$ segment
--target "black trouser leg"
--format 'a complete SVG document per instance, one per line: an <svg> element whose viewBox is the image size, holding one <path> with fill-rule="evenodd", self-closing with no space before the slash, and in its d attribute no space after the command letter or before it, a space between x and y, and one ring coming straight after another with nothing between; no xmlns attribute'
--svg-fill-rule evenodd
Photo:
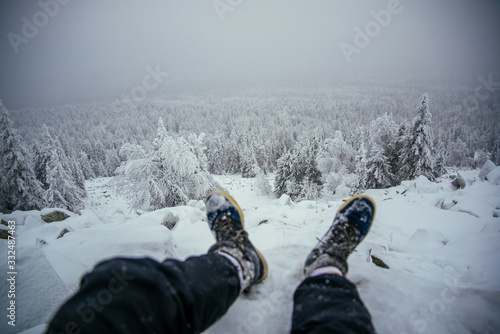
<svg viewBox="0 0 500 334"><path fill-rule="evenodd" d="M357 334L364 333L375 333L371 320L371 317L361 300L357 292L355 285L342 276L330 274L306 278L297 289L294 296L294 309L292 323L292 334L315 333L313 334L326 333L353 333Z"/></svg>
<svg viewBox="0 0 500 334"><path fill-rule="evenodd" d="M202 332L222 316L239 295L240 284L236 268L228 259L216 254L210 254L202 256L189 258L185 261L167 260L162 263L149 259L114 259L100 264L82 279L81 289L60 308L50 324L47 333L175 333L192 334Z"/></svg>

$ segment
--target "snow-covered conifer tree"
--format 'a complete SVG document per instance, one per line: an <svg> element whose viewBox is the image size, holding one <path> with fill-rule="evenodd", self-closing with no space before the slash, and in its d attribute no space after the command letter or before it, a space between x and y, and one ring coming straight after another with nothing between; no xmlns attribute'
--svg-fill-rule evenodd
<svg viewBox="0 0 500 334"><path fill-rule="evenodd" d="M290 151L285 151L282 156L278 159L277 164L275 179L275 194L278 198L287 192L287 188L286 183L290 178L292 174L292 165L291 156L292 156Z"/></svg>
<svg viewBox="0 0 500 334"><path fill-rule="evenodd" d="M372 146L372 151L369 158L367 163L366 189L375 189L386 188L392 185L394 177L391 171L390 165L382 147L375 143Z"/></svg>
<svg viewBox="0 0 500 334"><path fill-rule="evenodd" d="M241 170L241 174L243 178L251 178L256 176L256 167L258 166L255 152L252 144L243 146L240 156Z"/></svg>
<svg viewBox="0 0 500 334"><path fill-rule="evenodd" d="M352 146L345 141L342 132L336 130L333 137L326 139L320 148L316 159L318 168L322 176L321 180L323 185L322 190L324 196L329 197L336 194L347 195L352 192L355 187L355 181L356 177L354 174L356 171L356 153Z"/></svg>
<svg viewBox="0 0 500 334"><path fill-rule="evenodd" d="M255 185L261 195L268 195L272 194L272 189L270 184L261 168L260 168L256 166L255 169L256 169L255 173L256 173Z"/></svg>
<svg viewBox="0 0 500 334"><path fill-rule="evenodd" d="M421 105L418 109L418 115L414 118L412 126L409 130L407 141L405 147L401 152L399 156L401 160L400 166L403 171L401 177L405 179L414 179L421 175L425 176L430 180L434 180L434 161L432 156L433 150L433 145L431 131L430 127L431 123L431 114L428 105L428 98L427 94L424 94Z"/></svg>
<svg viewBox="0 0 500 334"><path fill-rule="evenodd" d="M78 155L78 161L81 167L82 172L86 180L90 179L95 178L95 174L94 171L93 172L88 156L82 149Z"/></svg>
<svg viewBox="0 0 500 334"><path fill-rule="evenodd" d="M358 180L357 183L355 190L354 188L354 193L362 193L367 187L367 162L366 155L367 153L365 147L364 141L362 138L356 159L356 169L355 174Z"/></svg>
<svg viewBox="0 0 500 334"><path fill-rule="evenodd" d="M317 138L311 138L307 140L299 140L292 150L286 153L278 160L275 182L275 193L278 198L285 193L293 199L314 199L321 188L322 184L322 175L317 165L317 157L319 144ZM308 191L303 191L306 187ZM314 187L312 184L318 185Z"/></svg>
<svg viewBox="0 0 500 334"><path fill-rule="evenodd" d="M447 151L445 147L445 142L442 138L438 138L440 139L436 141L436 145L434 147L436 158L435 157L434 175L435 177L439 177L447 173L446 169L445 167L447 163L448 155Z"/></svg>
<svg viewBox="0 0 500 334"><path fill-rule="evenodd" d="M12 127L12 123L8 117L8 112L0 100L0 160L1 158L0 171L1 176L0 183L0 212L6 212L16 210L23 210L40 209L44 207L43 194L42 184L36 179L35 173L30 163L31 159L23 144L22 137Z"/></svg>
<svg viewBox="0 0 500 334"><path fill-rule="evenodd" d="M407 148L409 144L407 125L403 123L399 128L397 136L395 141L394 148L394 153L390 159L391 170L395 178L395 184L399 184L403 180L407 179L407 175L409 175L409 168L407 165L403 165L403 161L406 154Z"/></svg>
<svg viewBox="0 0 500 334"><path fill-rule="evenodd" d="M48 127L44 124L44 136L41 147L38 148L40 156L38 160L43 162L43 165L37 166L38 170L37 175L40 179L45 190L44 195L44 199L48 207L64 208L77 213L83 206L83 200L86 196L86 192L84 186L84 178L81 171L75 169L73 159L68 159L57 137L52 135Z"/></svg>
<svg viewBox="0 0 500 334"><path fill-rule="evenodd" d="M119 177L116 185L119 191L129 199L133 208L144 210L152 210L185 204L190 199L202 199L210 192L220 187L202 166L195 153L195 148L186 140L182 137L175 138L169 135L163 124L161 117L158 122L157 135L153 143L153 150L141 157L140 153L132 156L118 168L116 172Z"/></svg>

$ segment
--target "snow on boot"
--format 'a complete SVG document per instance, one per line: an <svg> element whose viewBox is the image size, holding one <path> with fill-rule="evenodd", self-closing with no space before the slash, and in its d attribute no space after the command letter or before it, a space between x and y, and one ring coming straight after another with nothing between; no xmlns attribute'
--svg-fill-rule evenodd
<svg viewBox="0 0 500 334"><path fill-rule="evenodd" d="M268 269L266 260L263 256L253 245L248 238L248 234L244 229L244 220L242 210L233 198L226 193L221 191L212 192L207 198L206 203L206 209L209 226L216 238L216 243L210 248L209 252L220 253L226 254L238 261L242 269L242 290L248 290L252 285L262 282L267 276Z"/></svg>
<svg viewBox="0 0 500 334"><path fill-rule="evenodd" d="M310 276L313 271L319 268L326 267L337 267L345 275L348 270L347 258L361 241L362 241L368 232L375 215L376 208L374 200L368 196L364 195L357 195L345 202L339 209L334 219L331 227L307 257L304 268L304 272L306 276Z"/></svg>

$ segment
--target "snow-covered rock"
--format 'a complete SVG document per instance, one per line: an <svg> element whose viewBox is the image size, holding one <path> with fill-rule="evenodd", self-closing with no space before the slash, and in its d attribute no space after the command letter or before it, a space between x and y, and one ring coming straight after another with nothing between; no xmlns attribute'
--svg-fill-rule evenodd
<svg viewBox="0 0 500 334"><path fill-rule="evenodd" d="M288 206L292 204L293 202L289 196L285 194L283 194L279 199L279 204L282 206Z"/></svg>
<svg viewBox="0 0 500 334"><path fill-rule="evenodd" d="M452 180L452 185L456 187L458 189L464 189L466 186L466 182L463 176L459 173L457 173L457 175L453 181Z"/></svg>
<svg viewBox="0 0 500 334"><path fill-rule="evenodd" d="M41 219L45 222L48 223L56 222L65 220L73 215L74 214L68 211L69 210L55 209L43 209L40 214Z"/></svg>
<svg viewBox="0 0 500 334"><path fill-rule="evenodd" d="M484 178L494 185L500 185L500 166L498 167L497 167L487 174L486 178Z"/></svg>
<svg viewBox="0 0 500 334"><path fill-rule="evenodd" d="M485 180L486 176L493 170L497 167L496 166L491 160L487 160L484 165L483 165L479 174L479 178L482 180Z"/></svg>

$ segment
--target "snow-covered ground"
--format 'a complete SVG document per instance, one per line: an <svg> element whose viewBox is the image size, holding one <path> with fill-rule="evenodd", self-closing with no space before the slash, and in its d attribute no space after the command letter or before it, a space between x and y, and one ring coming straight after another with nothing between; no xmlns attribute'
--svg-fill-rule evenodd
<svg viewBox="0 0 500 334"><path fill-rule="evenodd" d="M361 296L371 313L378 333L498 333L500 329L500 233L500 185L478 179L478 170L461 172L467 182L465 189L457 190L452 186L449 174L435 184L422 178L389 189L367 191L377 201L377 215L370 233L350 257L348 278L357 284ZM151 257L161 260L167 257L184 258L205 253L214 240L207 226L203 202L194 201L183 207L167 208L139 216L127 209L126 203L108 186L110 179L97 179L87 185L89 194L86 210L63 221L49 224L42 222L39 211L21 212L1 216L5 221L13 219L17 222L16 235L17 276L16 287L16 328L8 326L5 314L0 324L0 333L42 333L45 325L61 303L76 290L81 276L103 259L118 256ZM302 270L304 260L311 249L328 228L341 201L306 201L298 203L259 195L253 180L236 176L219 176L218 180L235 198L243 209L250 237L269 262L269 277L249 294L240 296L224 317L205 333L288 333L290 328L293 292L303 279ZM3 279L0 284L2 310L7 314L7 282ZM1 239L1 265L7 267L7 242ZM379 268L370 259L370 254L383 260L390 269ZM172 232L161 224L179 219ZM64 229L70 231L58 238Z"/></svg>

